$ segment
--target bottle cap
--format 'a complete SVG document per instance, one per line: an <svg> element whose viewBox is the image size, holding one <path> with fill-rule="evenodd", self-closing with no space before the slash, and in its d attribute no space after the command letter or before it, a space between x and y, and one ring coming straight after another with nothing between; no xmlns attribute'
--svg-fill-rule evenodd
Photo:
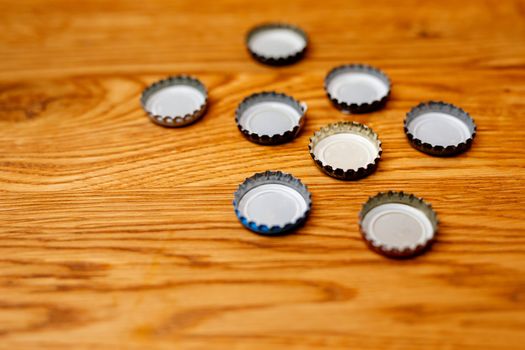
<svg viewBox="0 0 525 350"><path fill-rule="evenodd" d="M301 29L292 25L280 23L269 23L257 26L250 30L246 38L246 44L250 53L255 59L264 64L276 66L288 65L296 62L304 56L308 45L308 41L306 33Z"/></svg>
<svg viewBox="0 0 525 350"><path fill-rule="evenodd" d="M155 82L144 90L141 97L141 103L143 108L149 116L152 121L162 126L169 127L181 127L193 123L205 114L208 104L208 96L206 87L197 79L189 76L181 75L174 76Z"/></svg>
<svg viewBox="0 0 525 350"><path fill-rule="evenodd" d="M346 113L364 113L373 111L382 108L390 95L391 83L388 76L380 70L369 65L357 64L351 64L337 67L331 70L325 78L325 90L329 98L335 107Z"/></svg>
<svg viewBox="0 0 525 350"><path fill-rule="evenodd" d="M326 126L317 131L310 139L309 148L310 154L317 165L321 169L327 174L333 177L344 180L356 180L367 176L374 172L377 167L382 153L381 142L375 132L367 126L356 122L337 122Z"/></svg>
<svg viewBox="0 0 525 350"><path fill-rule="evenodd" d="M239 129L249 140L256 143L268 145L273 144L278 144L290 141L298 134L304 123L307 106L304 102L300 102L289 96L281 93L271 92L260 92L247 97L240 103L236 111L236 122Z"/></svg>
<svg viewBox="0 0 525 350"><path fill-rule="evenodd" d="M279 235L291 231L304 223L311 210L312 201L310 193L305 185L298 179L291 175L278 171L267 171L258 173L247 179L240 185L234 195L233 205L238 218L245 227L257 233L265 235Z"/></svg>
<svg viewBox="0 0 525 350"><path fill-rule="evenodd" d="M449 156L458 154L464 152L470 148L475 137L477 128L474 121L467 112L451 104L441 102L429 101L431 102L421 103L408 112L404 124L404 129L409 141L413 147L425 153L436 156Z"/></svg>
<svg viewBox="0 0 525 350"><path fill-rule="evenodd" d="M364 239L370 248L383 255L393 258L405 258L412 257L421 253L430 247L435 238L438 226L438 219L430 204L411 194L406 194L402 192L389 192L378 194L370 198L363 206L359 215L361 231Z"/></svg>

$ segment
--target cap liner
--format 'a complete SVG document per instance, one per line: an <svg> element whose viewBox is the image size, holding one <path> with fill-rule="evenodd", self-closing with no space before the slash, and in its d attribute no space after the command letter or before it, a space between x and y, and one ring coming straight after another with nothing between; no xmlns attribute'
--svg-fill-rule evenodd
<svg viewBox="0 0 525 350"><path fill-rule="evenodd" d="M285 28L268 28L265 30L261 30L253 34L248 43L251 50L262 56L270 57L275 59L287 57L293 55L297 52L303 50L306 45L306 41L304 37L296 32L296 31Z"/></svg>
<svg viewBox="0 0 525 350"><path fill-rule="evenodd" d="M180 85L176 85L172 86L169 86L154 93L146 100L146 109L155 115L175 116L190 114L199 109L205 99L201 92L193 87Z"/></svg>
<svg viewBox="0 0 525 350"><path fill-rule="evenodd" d="M254 221L257 225L278 226L283 226L300 218L306 210L306 201L297 190L285 185L271 183L260 185L248 191L241 199L238 205L239 212L249 221Z"/></svg>

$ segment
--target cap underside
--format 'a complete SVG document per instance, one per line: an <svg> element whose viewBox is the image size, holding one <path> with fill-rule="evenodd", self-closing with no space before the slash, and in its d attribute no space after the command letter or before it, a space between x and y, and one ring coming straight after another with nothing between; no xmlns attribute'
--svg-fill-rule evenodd
<svg viewBox="0 0 525 350"><path fill-rule="evenodd" d="M254 104L244 111L239 118L239 124L248 132L260 135L267 135L272 136L278 134L282 134L298 125L302 114L293 107L285 103L270 101L265 101Z"/></svg>
<svg viewBox="0 0 525 350"><path fill-rule="evenodd" d="M445 147L453 145L457 145L468 140L473 135L468 125L456 116L440 112L429 111L421 114L412 119L407 126L408 131L416 138L426 143L436 146L441 146Z"/></svg>
<svg viewBox="0 0 525 350"><path fill-rule="evenodd" d="M201 105L205 103L205 97L202 92L192 86L184 85L171 85L157 91L147 98L145 105L146 110L153 115L166 116L184 116L192 113L199 109Z"/></svg>
<svg viewBox="0 0 525 350"><path fill-rule="evenodd" d="M302 195L292 187L281 184L270 183L260 185L250 190L243 196L239 202L238 207L239 213L249 221L255 222L258 225L265 225L269 227L276 226L285 226L286 224L293 223L306 213L308 205Z"/></svg>
<svg viewBox="0 0 525 350"><path fill-rule="evenodd" d="M420 210L409 205L398 203L387 203L378 206L370 210L363 219L362 224L363 229L371 238L373 244L380 244L392 248L396 248L402 250L406 248L413 248L430 240L434 236L434 231L432 223L426 215Z"/></svg>
<svg viewBox="0 0 525 350"><path fill-rule="evenodd" d="M373 141L366 137L355 133L339 133L325 137L316 144L313 150L314 156L324 164L330 166L335 169L339 168L346 171L351 169L356 170L361 167L366 168L367 165L373 162L378 157L379 151L377 144Z"/></svg>
<svg viewBox="0 0 525 350"><path fill-rule="evenodd" d="M338 74L329 81L327 85L327 89L330 94L338 100L350 104L354 104L371 103L381 99L388 94L389 87L384 81L374 75L361 72L346 71Z"/></svg>
<svg viewBox="0 0 525 350"><path fill-rule="evenodd" d="M261 56L275 58L291 56L304 49L306 45L306 39L294 30L286 28L265 28L267 29L262 29L255 33L249 38L248 45L252 51Z"/></svg>

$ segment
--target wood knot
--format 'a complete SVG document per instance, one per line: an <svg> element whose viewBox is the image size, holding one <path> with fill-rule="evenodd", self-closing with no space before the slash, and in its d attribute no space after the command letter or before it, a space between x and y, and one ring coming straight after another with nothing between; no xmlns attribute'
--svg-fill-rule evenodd
<svg viewBox="0 0 525 350"><path fill-rule="evenodd" d="M38 117L49 115L58 114L66 108L73 106L76 104L80 106L91 105L90 100L96 98L95 89L91 89L88 82L82 82L69 79L67 80L55 80L28 82L0 85L0 121L17 122L21 122L34 119Z"/></svg>

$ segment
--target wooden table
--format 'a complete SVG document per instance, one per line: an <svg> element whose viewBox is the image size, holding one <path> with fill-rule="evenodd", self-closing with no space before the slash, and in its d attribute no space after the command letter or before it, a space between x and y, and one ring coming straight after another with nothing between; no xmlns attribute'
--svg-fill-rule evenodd
<svg viewBox="0 0 525 350"><path fill-rule="evenodd" d="M525 338L525 149L525 1L275 1L20 1L2 0L0 46L0 349L22 349L523 349ZM356 215L369 196L390 189L412 192L431 202L442 219L437 243L429 253L409 261L391 261L367 249L359 234ZM314 209L305 227L286 237L268 238L250 233L239 225L232 208L233 191L247 176L269 169L288 171L303 180L313 193ZM357 182L342 182L326 176L315 167L306 148L310 135L324 124L351 119L372 126L383 140L384 156L376 174ZM411 149L401 127L406 112L418 102L432 99L449 101L464 108L477 120L479 133L469 153L442 160ZM309 103L306 127L297 140L281 146L265 147L245 141L234 123L234 109L244 96L262 90L278 90ZM157 79L180 72L196 75L210 88L211 110L199 123L180 129L165 129L150 122L139 105L141 89ZM331 106L323 90L323 77L334 65L361 61L381 67L393 80L393 94L384 111L348 117ZM312 47L304 61L288 68L270 68L254 62L244 49L244 35L252 25L269 20L285 20L299 25L309 33Z"/></svg>

